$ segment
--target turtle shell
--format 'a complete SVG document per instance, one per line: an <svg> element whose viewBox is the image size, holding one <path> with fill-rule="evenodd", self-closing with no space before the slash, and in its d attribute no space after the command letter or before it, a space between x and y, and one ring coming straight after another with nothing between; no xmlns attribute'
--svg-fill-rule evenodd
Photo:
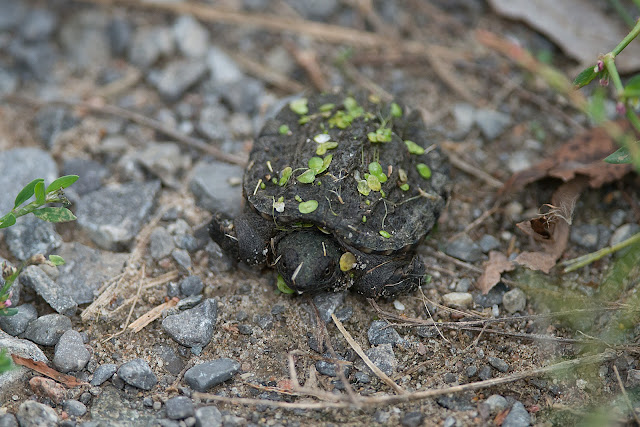
<svg viewBox="0 0 640 427"><path fill-rule="evenodd" d="M298 100L284 107L274 119L269 120L254 143L244 177L243 188L246 199L260 214L284 229L312 224L334 235L339 242L365 252L388 254L412 248L430 231L444 206L450 189L449 168L445 158L430 138L417 111L409 114L395 103L385 104L370 98L333 95L320 95Z"/></svg>

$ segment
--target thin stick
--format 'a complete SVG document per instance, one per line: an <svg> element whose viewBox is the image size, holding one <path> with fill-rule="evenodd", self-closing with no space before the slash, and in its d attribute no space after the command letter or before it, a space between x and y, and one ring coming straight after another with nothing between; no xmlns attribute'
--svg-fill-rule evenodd
<svg viewBox="0 0 640 427"><path fill-rule="evenodd" d="M483 181L490 186L494 188L501 188L505 185L503 183L486 172L464 161L460 157L449 150L445 150L446 153L452 165L465 172Z"/></svg>
<svg viewBox="0 0 640 427"><path fill-rule="evenodd" d="M183 144L209 154L218 160L242 166L246 165L246 158L226 153L216 147L205 142L199 139L182 133L169 126L141 114L113 105L99 105L88 102L58 99L49 101L43 101L18 95L10 95L3 98L10 102L25 104L37 108L41 108L47 105L59 105L74 108L84 109L94 113L117 116L122 118L153 129L165 135L170 137Z"/></svg>
<svg viewBox="0 0 640 427"><path fill-rule="evenodd" d="M373 407L427 399L449 394L484 389L506 384L525 379L543 376L559 371L569 370L580 366L597 364L612 360L617 357L616 352L608 351L543 367L512 374L501 378L496 378L438 389L432 389L423 391L393 395L366 397L360 397L357 402L363 406ZM358 409L349 401L329 402L284 402L261 399L239 398L220 396L215 394L195 392L192 397L196 399L211 400L238 405L259 405L295 409L315 409L338 408Z"/></svg>
<svg viewBox="0 0 640 427"><path fill-rule="evenodd" d="M635 410L626 390L624 386L617 368L615 364L613 364L613 369L624 399L636 422L636 424L640 426L640 420Z"/></svg>
<svg viewBox="0 0 640 427"><path fill-rule="evenodd" d="M361 346L354 340L350 334L344 327L340 320L332 313L332 318L338 329L342 333L344 337L351 346L362 359L365 363L382 381L393 389L399 395L405 394L406 392L372 362L364 352Z"/></svg>

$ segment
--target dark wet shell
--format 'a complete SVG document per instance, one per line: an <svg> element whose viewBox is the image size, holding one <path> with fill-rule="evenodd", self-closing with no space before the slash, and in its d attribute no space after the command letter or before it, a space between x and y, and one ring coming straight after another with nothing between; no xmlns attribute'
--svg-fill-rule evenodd
<svg viewBox="0 0 640 427"><path fill-rule="evenodd" d="M410 248L421 240L431 229L444 206L450 187L446 160L430 139L417 112L393 119L393 136L391 141L384 143L372 143L366 135L379 128L381 118L390 117L389 107L357 99L365 111L375 114L370 119L358 118L345 129L331 128L326 117L317 117L302 125L298 124L300 117L287 106L272 120L268 122L255 142L244 178L244 193L249 203L266 218L285 228L301 222L315 224L334 234L339 241L367 252L390 253ZM313 139L326 130L338 146L324 155L332 154L332 161L325 172L317 176L313 183L302 183L295 179L307 170L310 157L325 157L316 155L318 144ZM381 198L381 192L372 191L366 197L357 190L356 171L363 180L369 164L375 160L379 162L388 179L381 187L387 197ZM323 95L308 99L309 115L317 113L321 105L332 103L336 105L331 114L342 107L345 96ZM299 212L297 196L303 201L315 200L319 204L315 211L304 214ZM423 155L410 154L405 143L408 138L428 150ZM287 165L293 169L293 174L284 187L275 182ZM423 178L416 169L417 163L424 163L431 169L432 175L429 179ZM406 171L409 190L404 192L400 187L399 169ZM277 212L273 205L282 196L284 201L284 212ZM282 124L289 126L292 135L283 135L279 130Z"/></svg>

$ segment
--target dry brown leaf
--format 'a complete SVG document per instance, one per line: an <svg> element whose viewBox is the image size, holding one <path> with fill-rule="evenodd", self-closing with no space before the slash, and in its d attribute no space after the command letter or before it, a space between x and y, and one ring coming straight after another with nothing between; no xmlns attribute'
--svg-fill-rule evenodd
<svg viewBox="0 0 640 427"><path fill-rule="evenodd" d="M572 215L575 204L580 194L587 187L587 177L578 177L560 186L554 193L550 204L545 206L551 207L550 211L538 217L517 224L518 228L538 242L541 247L539 251L525 251L518 255L514 261L531 269L538 270L548 273L556 265L557 261L562 255L567 246Z"/></svg>
<svg viewBox="0 0 640 427"><path fill-rule="evenodd" d="M24 366L41 374L49 377L71 388L84 385L88 385L88 383L78 381L75 377L61 373L48 366L43 362L36 361L15 354L11 354L14 363L18 365Z"/></svg>
<svg viewBox="0 0 640 427"><path fill-rule="evenodd" d="M503 253L496 251L491 251L489 254L489 260L484 265L484 271L477 281L476 286L485 295L500 281L502 272L514 270L515 266L514 263L507 258Z"/></svg>
<svg viewBox="0 0 640 427"><path fill-rule="evenodd" d="M584 175L589 177L589 185L593 188L598 188L604 184L618 180L632 170L631 164L610 164L602 161L619 147L602 128L593 128L575 137L564 144L550 156L533 166L527 169L514 174L510 178L505 184L500 193L506 193L519 190L528 184L548 176L561 179L566 182L572 179L577 175Z"/></svg>
<svg viewBox="0 0 640 427"><path fill-rule="evenodd" d="M627 34L623 25L608 16L592 2L581 0L489 0L490 5L500 14L515 19L521 19L534 28L543 33L560 46L564 53L574 58L584 65L594 64L599 55L611 51ZM640 69L640 45L631 43L625 50L624 54L616 57L616 66L623 72L630 72Z"/></svg>

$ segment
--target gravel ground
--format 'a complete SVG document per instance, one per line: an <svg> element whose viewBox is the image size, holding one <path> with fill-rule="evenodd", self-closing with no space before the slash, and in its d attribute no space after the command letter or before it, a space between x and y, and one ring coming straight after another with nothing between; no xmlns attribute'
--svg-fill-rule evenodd
<svg viewBox="0 0 640 427"><path fill-rule="evenodd" d="M7 96L0 105L0 209L11 210L15 193L33 178L77 174L81 179L65 192L78 221L54 226L25 216L1 235L0 256L15 266L37 253L61 255L68 263L56 269L42 265L25 267L14 286L12 300L20 313L0 319L0 346L74 377L83 385L69 388L23 367L0 376L0 426L153 426L439 425L444 426L479 425L525 426L574 423L576 414L561 409L600 403L620 390L612 369L614 365L629 388L640 384L637 358L623 354L574 375L544 376L421 398L416 393L499 378L540 368L581 353L581 348L555 338L576 336L566 325L536 316L546 309L532 303L532 292L501 283L484 296L474 287L480 268L492 249L517 253L529 244L514 226L548 200L549 186L531 186L468 231L466 227L494 206L499 183L541 159L588 124L586 119L534 77L477 43L473 31L487 29L550 59L554 65L570 74L577 68L550 41L519 23L498 18L483 1L373 1L373 12L364 1L224 0L208 11L180 1L138 7L102 2L0 0L0 96ZM419 250L433 279L418 292L372 303L349 291L294 297L277 292L272 270L258 271L232 263L206 235L211 210L236 215L242 208L240 180L251 143L265 120L297 94L336 90L371 90L419 110L449 156L461 159L474 170L453 167L454 192L440 223ZM579 201L568 257L596 249L640 229L629 205L639 205L633 177L588 194ZM482 318L505 318L490 327L500 333L414 325L411 318L449 322ZM564 286L590 296L604 266L599 264L565 278ZM366 365L330 318L333 313L374 364L396 383L396 392ZM292 355L299 382L319 398L293 393L288 359ZM135 332L127 325L160 305L158 318ZM414 395L414 399L392 399L394 393Z"/></svg>

